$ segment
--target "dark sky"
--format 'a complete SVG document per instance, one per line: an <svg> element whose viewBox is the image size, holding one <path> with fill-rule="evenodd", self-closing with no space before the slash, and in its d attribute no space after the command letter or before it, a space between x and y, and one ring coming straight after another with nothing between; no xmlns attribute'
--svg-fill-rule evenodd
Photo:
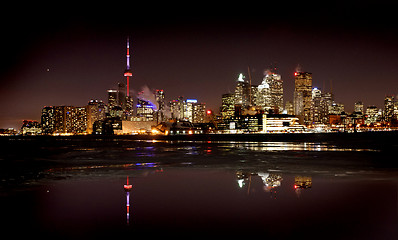
<svg viewBox="0 0 398 240"><path fill-rule="evenodd" d="M298 63L302 66L302 71L313 72L313 85L329 92L332 84L335 101L344 103L347 111L352 111L354 102L361 100L367 105L375 105L382 109L385 95L398 95L398 31L396 17L397 4L382 3L372 4L362 1L346 3L342 1L331 4L321 3L317 6L289 3L280 4L248 3L231 3L215 7L211 5L147 5L111 6L78 8L74 6L42 6L42 10L33 10L29 7L10 9L10 14L1 18L2 25L2 64L0 68L0 128L20 128L22 119L40 120L42 106L59 105L85 106L90 99L107 100L106 90L117 86L118 82L124 81L126 37L131 36L131 62L133 74L130 87L136 92L146 85L152 89L164 89L167 101L178 97L195 98L207 104L208 108L218 111L221 101L221 94L233 91L239 73L247 74L247 66L251 67L253 84L260 84L264 70L275 64L284 82L284 100L293 100L294 79L293 74Z"/></svg>

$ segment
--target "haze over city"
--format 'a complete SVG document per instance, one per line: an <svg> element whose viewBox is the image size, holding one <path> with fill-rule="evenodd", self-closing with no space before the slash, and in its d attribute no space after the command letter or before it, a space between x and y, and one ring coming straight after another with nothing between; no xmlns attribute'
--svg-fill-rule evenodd
<svg viewBox="0 0 398 240"><path fill-rule="evenodd" d="M133 94L147 86L151 89L164 89L167 102L180 96L197 99L216 112L220 106L222 93L233 92L239 73L247 74L247 67L250 65L253 84L260 84L267 68L275 65L283 80L284 101L293 101L294 72L298 64L306 71L313 73L313 86L329 92L331 87L336 101L344 103L347 111L352 111L355 101L361 101L366 105L375 105L382 109L385 95L397 95L398 32L394 25L393 5L349 4L342 8L337 4L313 8L309 6L268 6L260 10L253 7L248 11L235 8L227 14L214 10L207 15L190 14L178 15L174 12L165 13L149 12L146 16L115 14L107 15L104 11L95 13L82 11L76 13L30 12L26 11L7 21L11 23L5 27L2 43L4 49L3 58L7 61L1 66L0 115L0 128L20 128L23 119L40 120L42 106L59 105L85 106L90 99L107 100L107 89L116 88L118 82L124 81L123 72L126 66L125 53L126 36L131 37L131 66L133 75L130 84Z"/></svg>

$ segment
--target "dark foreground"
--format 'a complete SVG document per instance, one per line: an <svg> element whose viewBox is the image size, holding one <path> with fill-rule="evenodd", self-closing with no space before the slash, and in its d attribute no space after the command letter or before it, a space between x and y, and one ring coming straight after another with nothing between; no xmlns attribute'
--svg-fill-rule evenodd
<svg viewBox="0 0 398 240"><path fill-rule="evenodd" d="M15 237L37 237L67 239L79 238L84 239L125 236L129 238L140 237L163 237L190 238L195 236L210 237L259 237L281 239L303 238L318 239L398 239L398 166L396 156L398 152L397 134L393 132L383 133L344 134L245 135L235 136L230 135L172 136L167 138L154 136L139 137L133 136L101 137L84 136L78 137L0 137L0 210L2 214L2 231ZM127 211L127 196L123 187L128 178L133 187L128 197L130 206Z"/></svg>

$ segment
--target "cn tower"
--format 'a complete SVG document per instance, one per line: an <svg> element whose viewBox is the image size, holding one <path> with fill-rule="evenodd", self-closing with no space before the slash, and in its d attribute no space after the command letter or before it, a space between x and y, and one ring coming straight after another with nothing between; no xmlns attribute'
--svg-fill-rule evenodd
<svg viewBox="0 0 398 240"><path fill-rule="evenodd" d="M124 75L127 79L126 78L127 82L127 87L126 92L128 98L129 96L129 88L130 90L129 77L133 76L132 75L132 73L130 67L130 62L129 45L129 37L127 37L127 56L126 54L127 60L127 66L125 72L124 70Z"/></svg>

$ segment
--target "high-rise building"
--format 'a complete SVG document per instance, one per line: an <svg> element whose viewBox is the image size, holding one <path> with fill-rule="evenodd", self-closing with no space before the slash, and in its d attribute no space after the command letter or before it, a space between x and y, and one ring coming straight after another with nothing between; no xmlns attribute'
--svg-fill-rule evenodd
<svg viewBox="0 0 398 240"><path fill-rule="evenodd" d="M183 97L180 97L176 100L170 101L171 118L177 120L181 120L188 121L192 123L203 123L205 119L206 110L205 109L205 103L200 103L195 99L188 99L184 100Z"/></svg>
<svg viewBox="0 0 398 240"><path fill-rule="evenodd" d="M312 93L311 109L310 113L310 117L312 124L318 124L322 123L322 107L321 103L322 101L322 97L321 90L317 88L313 88Z"/></svg>
<svg viewBox="0 0 398 240"><path fill-rule="evenodd" d="M234 104L236 105L240 105L242 109L247 108L249 105L250 107L250 89L251 91L250 85L244 78L246 77L241 73L238 78L237 83L235 90L234 99Z"/></svg>
<svg viewBox="0 0 398 240"><path fill-rule="evenodd" d="M93 124L97 121L101 121L105 119L106 117L106 106L104 102L100 100L90 100L87 106L87 133L91 134L93 131Z"/></svg>
<svg viewBox="0 0 398 240"><path fill-rule="evenodd" d="M203 123L205 122L206 112L206 107L205 103L199 103L197 102L193 104L192 115L192 123Z"/></svg>
<svg viewBox="0 0 398 240"><path fill-rule="evenodd" d="M137 101L137 117L143 118L141 119L144 121L153 121L154 119L154 110L156 110L156 106L154 104L147 100L138 98Z"/></svg>
<svg viewBox="0 0 398 240"><path fill-rule="evenodd" d="M384 100L384 120L390 123L394 116L394 106L395 100L394 96L386 96Z"/></svg>
<svg viewBox="0 0 398 240"><path fill-rule="evenodd" d="M307 125L311 122L310 115L312 96L312 73L306 72L295 72L295 82L294 101L294 105L295 115L299 116L300 121Z"/></svg>
<svg viewBox="0 0 398 240"><path fill-rule="evenodd" d="M47 107L44 107L42 110L41 121L42 133L45 134L52 134L54 130L54 108L51 106Z"/></svg>
<svg viewBox="0 0 398 240"><path fill-rule="evenodd" d="M231 117L233 116L235 111L234 102L234 94L229 93L227 94L223 94L222 97L222 104L220 110L221 115L222 119L226 119Z"/></svg>
<svg viewBox="0 0 398 240"><path fill-rule="evenodd" d="M54 134L52 133L61 134L82 134L87 133L87 107L62 106L55 106L53 107L44 107L42 111L42 117L41 115L42 123L42 127L44 130L43 134Z"/></svg>
<svg viewBox="0 0 398 240"><path fill-rule="evenodd" d="M345 105L341 103L337 103L333 101L330 107L329 108L329 114L336 115L340 115L345 111L344 106Z"/></svg>
<svg viewBox="0 0 398 240"><path fill-rule="evenodd" d="M373 105L371 105L367 107L366 112L365 120L365 124L373 124L377 122L378 118L379 112L377 107Z"/></svg>
<svg viewBox="0 0 398 240"><path fill-rule="evenodd" d="M163 122L166 121L165 110L165 95L163 90L156 90L155 93L155 97L158 107L157 111L156 112L156 119L157 123Z"/></svg>
<svg viewBox="0 0 398 240"><path fill-rule="evenodd" d="M285 106L286 113L289 115L294 115L294 111L293 102L291 101L286 101Z"/></svg>
<svg viewBox="0 0 398 240"><path fill-rule="evenodd" d="M107 90L108 96L108 105L110 109L114 107L119 105L118 102L118 90L110 89L111 90Z"/></svg>
<svg viewBox="0 0 398 240"><path fill-rule="evenodd" d="M261 107L265 111L269 113L276 113L274 114L282 113L283 109L283 82L280 75L272 72L268 70L261 84L257 88L256 101L256 105Z"/></svg>
<svg viewBox="0 0 398 240"><path fill-rule="evenodd" d="M174 100L170 101L170 107L171 115L171 119L180 120L182 120L184 117L184 100L182 96L181 96Z"/></svg>
<svg viewBox="0 0 398 240"><path fill-rule="evenodd" d="M364 106L362 101L359 101L355 103L354 106L354 112L364 114Z"/></svg>
<svg viewBox="0 0 398 240"><path fill-rule="evenodd" d="M334 99L333 94L328 92L323 92L325 93L321 93L321 115L322 123L327 124L329 123L329 109L331 109L332 103L333 105Z"/></svg>

